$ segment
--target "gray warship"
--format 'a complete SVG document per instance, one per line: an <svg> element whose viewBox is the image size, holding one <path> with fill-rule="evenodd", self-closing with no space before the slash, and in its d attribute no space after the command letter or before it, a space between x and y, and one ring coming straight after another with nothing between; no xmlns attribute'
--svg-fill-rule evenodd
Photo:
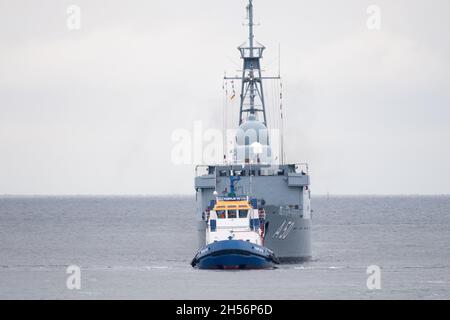
<svg viewBox="0 0 450 320"><path fill-rule="evenodd" d="M265 213L265 225L264 246L272 250L278 259L284 263L305 261L312 257L311 240L312 216L311 204L310 179L307 163L285 163L284 150L275 158L271 145L271 136L269 132L263 82L281 78L262 76L261 61L265 47L254 40L254 14L253 1L249 0L247 8L248 30L248 41L238 48L243 62L242 74L235 77L225 77L225 80L240 81L241 86L239 118L231 159L224 155L224 163L212 165L197 165L195 174L196 208L198 235L198 247L202 248L205 244L207 221L218 195L238 197L243 196L250 197L257 208ZM281 137L281 151L284 142ZM229 194L230 188L234 194Z"/></svg>

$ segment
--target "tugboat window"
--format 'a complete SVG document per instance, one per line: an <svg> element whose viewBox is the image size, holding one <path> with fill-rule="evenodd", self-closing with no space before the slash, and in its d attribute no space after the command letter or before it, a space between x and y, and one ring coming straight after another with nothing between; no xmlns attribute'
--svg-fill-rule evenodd
<svg viewBox="0 0 450 320"><path fill-rule="evenodd" d="M248 212L248 210L239 210L239 218L247 218Z"/></svg>
<svg viewBox="0 0 450 320"><path fill-rule="evenodd" d="M219 210L218 212L217 210L217 215L218 219L224 219L226 218L226 214L224 210Z"/></svg>
<svg viewBox="0 0 450 320"><path fill-rule="evenodd" d="M233 218L237 218L237 211L235 210L229 210L228 213L228 218L233 219Z"/></svg>

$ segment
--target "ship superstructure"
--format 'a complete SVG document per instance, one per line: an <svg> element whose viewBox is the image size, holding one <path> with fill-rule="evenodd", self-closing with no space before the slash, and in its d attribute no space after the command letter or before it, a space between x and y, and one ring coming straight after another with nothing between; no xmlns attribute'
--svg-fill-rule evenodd
<svg viewBox="0 0 450 320"><path fill-rule="evenodd" d="M231 159L225 159L223 164L197 166L195 182L198 224L199 248L203 247L206 242L206 231L208 227L208 213L214 208L218 196L226 196L230 191L229 180L233 181L233 188L236 194L247 196L257 209L265 212L265 223L264 246L273 251L276 256L282 261L297 261L309 259L312 255L311 248L311 213L308 164L298 163L284 163L284 154L283 150L276 158L271 146L271 136L269 131L264 90L264 81L269 81L280 77L266 77L262 75L261 61L265 47L255 41L254 32L254 18L253 0L249 0L247 8L248 12L248 42L238 47L243 63L242 73L240 77L225 78L241 82L239 120ZM283 142L281 139L281 150Z"/></svg>

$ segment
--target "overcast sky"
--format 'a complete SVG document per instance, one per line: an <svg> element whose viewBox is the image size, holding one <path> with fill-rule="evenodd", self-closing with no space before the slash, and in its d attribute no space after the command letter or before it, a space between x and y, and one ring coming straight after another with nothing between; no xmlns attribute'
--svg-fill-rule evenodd
<svg viewBox="0 0 450 320"><path fill-rule="evenodd" d="M78 0L0 0L0 194L193 194L193 165L176 165L171 161L172 133L178 129L193 130L193 122L201 120L205 128L222 128L222 78L224 70L234 72L241 62L236 47L246 40L244 0L140 1ZM393 0L379 1L345 0L340 1L254 0L256 20L260 25L255 29L257 40L267 46L264 62L268 71L277 72L278 43L282 48L282 69L286 116L286 150L289 161L310 163L313 194L450 194L450 2L446 0ZM367 29L367 7L374 3L381 8L381 31ZM66 9L72 3L81 7L81 25L79 30L68 30Z"/></svg>

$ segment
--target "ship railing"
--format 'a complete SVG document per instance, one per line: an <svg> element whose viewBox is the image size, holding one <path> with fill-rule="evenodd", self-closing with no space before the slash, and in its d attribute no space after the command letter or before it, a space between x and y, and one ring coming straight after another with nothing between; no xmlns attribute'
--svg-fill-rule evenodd
<svg viewBox="0 0 450 320"><path fill-rule="evenodd" d="M251 47L242 46L238 48L241 54L241 58L255 58L257 59L262 58L265 47L263 46L261 46Z"/></svg>
<svg viewBox="0 0 450 320"><path fill-rule="evenodd" d="M211 174L215 174L216 166L226 167L224 168L229 167L229 171L234 171L238 172L239 169L233 167L244 165L248 165L250 164L238 163L226 163L228 164L212 165L197 165L195 168L195 177ZM286 165L279 165L261 164L262 163L254 165L254 170L263 170L272 169L273 174L262 174L265 175L278 175L279 168ZM294 166L294 172L304 174L309 176L309 165L306 163L295 163L293 164L289 164L289 166ZM228 169L224 169L225 172ZM235 175L239 175L237 172Z"/></svg>

